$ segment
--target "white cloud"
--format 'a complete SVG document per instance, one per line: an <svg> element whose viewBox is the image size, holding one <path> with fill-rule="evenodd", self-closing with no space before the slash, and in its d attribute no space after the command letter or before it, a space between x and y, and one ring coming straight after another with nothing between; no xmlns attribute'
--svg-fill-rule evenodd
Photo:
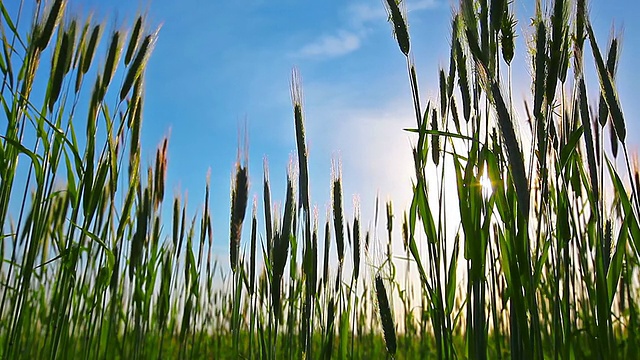
<svg viewBox="0 0 640 360"><path fill-rule="evenodd" d="M387 12L385 6L379 3L375 4L367 3L354 3L349 6L347 11L350 21L358 28L373 22L382 23L381 21L387 18ZM407 9L411 12L415 11L428 10L436 8L440 6L440 2L436 0L421 0L409 1L405 0Z"/></svg>
<svg viewBox="0 0 640 360"><path fill-rule="evenodd" d="M330 89L307 84L311 93L315 93L314 98L320 98L321 107L308 110L307 130L310 147L315 144L321 147L314 150L320 153L331 153L341 159L345 184L345 199L350 199L353 194L360 194L363 219L373 220L373 207L376 194L379 193L382 206L387 199L393 199L394 206L400 211L408 206L411 199L411 179L413 175L413 165L410 145L412 136L402 129L413 125L412 104L397 97L375 104L365 104L353 105L350 98L336 98L334 94L348 91L334 87Z"/></svg>
<svg viewBox="0 0 640 360"><path fill-rule="evenodd" d="M355 26L359 27L367 23L376 21L376 22L386 18L387 14L385 8L380 4L373 5L368 3L357 3L349 6L347 11L349 19Z"/></svg>
<svg viewBox="0 0 640 360"><path fill-rule="evenodd" d="M407 4L409 11L426 10L435 8L439 6L440 5L438 1L434 0L420 0L416 1L412 1Z"/></svg>
<svg viewBox="0 0 640 360"><path fill-rule="evenodd" d="M325 35L313 42L304 46L299 52L298 55L304 57L319 57L328 58L341 56L357 50L360 46L361 42L360 38L356 33L348 31L341 31L335 35Z"/></svg>
<svg viewBox="0 0 640 360"><path fill-rule="evenodd" d="M296 54L301 57L328 58L332 58L342 56L359 49L367 34L369 25L374 24L386 25L385 21L387 14L385 7L381 3L375 4L358 2L352 4L347 7L346 16L349 25L340 30L334 34L325 34L308 44L303 46ZM409 11L418 11L432 9L438 7L440 4L438 0L420 0L410 1L406 0L407 7Z"/></svg>

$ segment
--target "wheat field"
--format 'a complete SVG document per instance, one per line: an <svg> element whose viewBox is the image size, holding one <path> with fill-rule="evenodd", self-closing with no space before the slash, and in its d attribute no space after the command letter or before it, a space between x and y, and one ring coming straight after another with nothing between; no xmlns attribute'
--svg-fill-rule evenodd
<svg viewBox="0 0 640 360"><path fill-rule="evenodd" d="M37 11L24 34L1 2L3 131L0 136L0 285L0 351L2 359L383 359L629 359L640 358L638 257L640 242L640 176L636 155L628 151L625 114L616 88L616 71L621 52L619 34L613 33L606 46L591 24L586 0L535 1L535 12L527 34L520 34L512 0L459 0L452 15L449 66L437 69L439 84L419 87L405 4L395 0L382 1L407 69L407 87L411 89L415 126L404 130L411 135L414 170L411 206L402 210L376 199L376 229L364 226L357 203L352 214L347 213L340 160L334 162L330 184L313 184L331 193L331 207L320 215L309 196L311 187L301 77L296 69L291 73L292 128L297 151L287 170L285 199L273 199L267 159L262 169L249 169L248 134L240 139L229 199L229 267L212 257L213 230L209 180L195 216L183 195L165 198L169 139L163 139L150 162L140 156L147 62L160 35L141 15L125 28L110 30L94 19L76 17L64 0L37 3ZM531 94L522 106L513 102L511 69L516 51L528 52ZM419 89L436 88L438 97L424 100ZM516 49L516 36L527 37L527 49ZM447 196L444 186L456 187L454 200ZM415 273L416 282L402 275L406 268ZM403 253L394 253L392 244L402 242Z"/></svg>

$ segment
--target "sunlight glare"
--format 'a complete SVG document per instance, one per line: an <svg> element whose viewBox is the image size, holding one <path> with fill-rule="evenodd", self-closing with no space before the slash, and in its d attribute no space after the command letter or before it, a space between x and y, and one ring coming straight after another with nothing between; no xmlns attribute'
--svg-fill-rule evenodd
<svg viewBox="0 0 640 360"><path fill-rule="evenodd" d="M492 184L490 179L488 176L487 171L485 168L484 170L480 180L480 184L482 188L482 192L484 197L487 198L491 196L492 194Z"/></svg>

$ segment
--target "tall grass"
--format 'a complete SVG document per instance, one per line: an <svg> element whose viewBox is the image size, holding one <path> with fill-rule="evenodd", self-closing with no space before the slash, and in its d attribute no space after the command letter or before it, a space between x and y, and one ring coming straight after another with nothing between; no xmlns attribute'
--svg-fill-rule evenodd
<svg viewBox="0 0 640 360"><path fill-rule="evenodd" d="M440 71L440 111L422 104L409 47L406 17L394 15L402 12L397 2L386 2L400 50L406 56L417 122L413 131L418 134L414 149L415 171L414 196L409 214L411 254L421 270L422 298L426 298L439 359L463 356L470 358L632 358L637 356L637 302L631 294L637 293L637 285L627 277L637 273L637 184L631 181L624 185L615 159L618 142L622 146L626 166L621 174L631 180L639 171L629 163L625 140L625 120L614 83L619 41L616 35L610 40L607 62L603 57L587 13L585 1L536 2L532 38L528 40L531 63L533 104L524 103L532 142L523 142L516 132L518 117L511 96L511 68L516 24L511 2L461 0L452 22L452 49L448 77ZM425 173L439 172L443 177L447 168L455 170L460 228L449 234L441 223L447 199L442 191L428 188ZM457 272L464 271L466 287L462 306L454 305ZM585 70L585 47L590 46L598 79L588 82ZM589 107L587 84L599 85L600 99L598 112ZM603 137L607 123L612 124L612 153L605 152ZM419 232L429 241L426 255L414 249ZM484 173L492 181L490 194L483 194L481 182ZM460 334L466 338L466 348L456 348L450 339ZM462 102L464 124L460 124L457 103ZM457 259L458 236L465 258ZM437 203L428 199L438 193ZM430 151L434 165L427 163ZM419 219L424 229L416 229ZM455 268L460 259L465 266Z"/></svg>
<svg viewBox="0 0 640 360"><path fill-rule="evenodd" d="M390 0L384 3L407 68L416 120L413 151L415 174L411 207L395 211L391 202L384 205L386 223L378 225L378 201L373 227L361 218L358 200L354 200L353 217L345 206L340 162L336 160L326 192L332 199L323 220L313 208L301 76L295 69L291 80L292 120L298 153L287 169L285 199L272 200L270 172L265 158L261 187L250 187L247 141L243 139L232 177L229 216L229 267L221 265L213 255L212 203L208 178L201 210L189 219L187 199L177 195L165 206L165 181L169 144L163 139L148 167L140 156L146 63L159 33L139 15L128 30L107 30L103 24L69 15L65 0L39 2L29 26L15 23L2 3L1 99L7 124L0 141L0 208L1 250L0 349L3 358L269 358L445 358L499 359L504 358L636 358L638 351L638 227L640 175L626 148L625 118L614 83L621 42L615 34L603 52L589 21L584 0L537 3L529 44L532 96L524 105L532 142L522 140L511 92L516 22L509 0L462 0L453 15L449 69L439 69L439 99L424 102L420 95L404 4ZM599 87L598 108L591 109L586 86ZM418 282L396 276L401 264L409 274L417 270ZM598 79L586 79L587 59L591 59ZM453 183L455 177L456 199L449 199L443 187ZM402 240L405 253L393 254L393 243ZM484 176L490 180L491 190L480 185ZM254 199L250 218L246 216L250 198ZM258 213L258 195L264 212Z"/></svg>

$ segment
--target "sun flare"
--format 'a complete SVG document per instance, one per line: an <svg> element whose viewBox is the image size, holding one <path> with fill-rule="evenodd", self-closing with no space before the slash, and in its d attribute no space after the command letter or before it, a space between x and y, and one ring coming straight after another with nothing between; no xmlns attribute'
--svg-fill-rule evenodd
<svg viewBox="0 0 640 360"><path fill-rule="evenodd" d="M491 180L488 176L486 169L483 173L479 182L482 189L483 196L487 197L491 196L493 189L492 185Z"/></svg>

